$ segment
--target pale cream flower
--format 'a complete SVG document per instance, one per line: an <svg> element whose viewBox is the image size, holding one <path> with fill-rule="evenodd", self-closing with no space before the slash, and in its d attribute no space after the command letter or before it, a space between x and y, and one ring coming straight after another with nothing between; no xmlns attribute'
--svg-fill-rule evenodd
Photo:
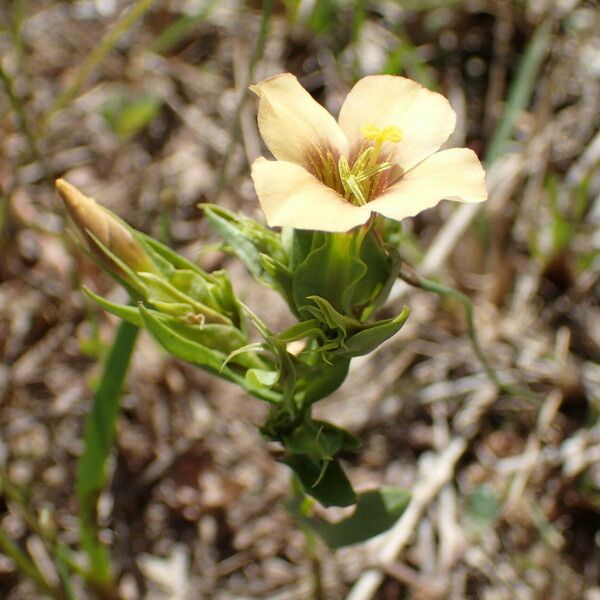
<svg viewBox="0 0 600 600"><path fill-rule="evenodd" d="M343 232L368 221L373 211L396 221L413 216L445 199L467 202L480 202L487 198L483 169L473 150L461 148L438 151L454 130L456 115L445 98L406 78L386 75L364 77L353 87L342 105L338 121L313 99L293 75L286 72L250 87L259 97L258 122L260 133L276 161L259 158L252 165L252 176L259 199L269 225L334 232Z"/></svg>

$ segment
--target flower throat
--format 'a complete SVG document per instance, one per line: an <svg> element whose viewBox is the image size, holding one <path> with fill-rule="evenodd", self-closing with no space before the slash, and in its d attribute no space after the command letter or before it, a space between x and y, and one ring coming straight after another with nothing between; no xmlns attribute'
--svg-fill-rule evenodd
<svg viewBox="0 0 600 600"><path fill-rule="evenodd" d="M402 139L402 131L397 126L388 126L381 128L374 125L366 125L362 130L364 139L375 143L362 150L351 166L346 156L341 156L336 165L334 157L328 151L326 156L321 155L321 169L315 169L317 177L326 185L336 191L348 201L357 206L363 206L373 199L379 183L381 174L392 167L392 162L378 162L384 142L397 143Z"/></svg>

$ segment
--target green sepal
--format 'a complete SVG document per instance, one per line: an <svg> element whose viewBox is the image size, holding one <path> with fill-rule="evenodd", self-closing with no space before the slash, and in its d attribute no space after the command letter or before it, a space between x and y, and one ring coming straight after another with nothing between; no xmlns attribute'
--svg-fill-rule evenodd
<svg viewBox="0 0 600 600"><path fill-rule="evenodd" d="M325 461L317 464L305 455L289 455L283 461L294 471L306 493L313 497L325 506L350 506L356 502L356 495L346 475L337 460Z"/></svg>
<svg viewBox="0 0 600 600"><path fill-rule="evenodd" d="M86 252L99 267L107 273L128 291L129 295L133 298L145 297L146 289L142 281L138 278L136 273L115 254L110 250L92 233L86 229L85 234L89 237L104 256L98 255L88 250Z"/></svg>
<svg viewBox="0 0 600 600"><path fill-rule="evenodd" d="M297 406L306 407L334 392L344 381L347 375L350 362L350 359L343 357L336 357L328 364L320 364L316 366L302 365L302 370L299 370L298 377L299 382L294 398Z"/></svg>
<svg viewBox="0 0 600 600"><path fill-rule="evenodd" d="M287 435L282 437L282 441L287 451L293 454L300 454L307 455L315 461L330 460L341 450L353 451L357 450L360 444L359 440L348 432L329 423L322 421L310 420L300 424Z"/></svg>
<svg viewBox="0 0 600 600"><path fill-rule="evenodd" d="M309 297L315 295L325 299L340 313L352 315L352 299L356 286L367 271L367 267L360 257L360 245L364 236L364 230L350 233L332 233L316 232L312 239L312 248L306 257L297 267L294 272L293 291L294 302L300 315L305 318L313 316L305 307L310 304Z"/></svg>
<svg viewBox="0 0 600 600"><path fill-rule="evenodd" d="M305 496L299 494L291 500L285 503L286 507L299 522L319 535L331 549L335 549L363 542L390 529L403 513L411 499L410 491L401 488L386 486L357 495L356 509L352 515L336 523L331 523L319 518L308 517L306 513L308 508Z"/></svg>
<svg viewBox="0 0 600 600"><path fill-rule="evenodd" d="M313 246L313 240L317 232L309 230L301 230L283 227L281 231L281 235L282 243L287 250L289 257L289 268L293 273L297 268L307 257L310 253Z"/></svg>
<svg viewBox="0 0 600 600"><path fill-rule="evenodd" d="M381 277L381 285L376 290L376 292L367 304L366 304L361 316L361 320L365 320L377 310L382 307L388 298L392 288L398 277L402 264L402 259L400 253L397 248L386 244L385 249L387 257L387 264L386 271L380 273ZM374 271L369 266L369 274L374 275ZM383 252L383 248L378 249Z"/></svg>
<svg viewBox="0 0 600 600"><path fill-rule="evenodd" d="M210 322L218 322L226 324L231 324L232 320L220 312L219 308L214 308L204 303L193 298L173 285L171 282L160 276L150 273L144 273L142 272L137 275L146 285L148 290L147 299L149 303L154 304L165 302L189 305L189 311L201 316Z"/></svg>
<svg viewBox="0 0 600 600"><path fill-rule="evenodd" d="M388 254L388 248L383 246L376 238L372 230L365 236L360 249L360 258L367 267L362 277L353 290L352 303L352 307L365 307L370 314L373 312L369 309L376 299L380 297L382 290L389 278L391 263ZM366 318L362 314L360 318Z"/></svg>
<svg viewBox="0 0 600 600"><path fill-rule="evenodd" d="M161 303L156 303L157 310L145 309L150 313L167 328L189 341L219 352L226 356L243 348L248 342L246 336L238 329L229 325L212 323L206 324L200 324L186 321L186 314L178 314L174 312L165 314L161 309ZM106 311L138 327L144 327L145 323L137 306L120 305L112 302L96 294L84 286L83 291ZM247 368L265 368L265 363L255 354L248 352L238 354L230 360Z"/></svg>
<svg viewBox="0 0 600 600"><path fill-rule="evenodd" d="M319 325L319 321L316 319L311 319L297 323L283 332L278 334L274 339L276 341L284 344L312 337L323 339L325 339L325 335Z"/></svg>
<svg viewBox="0 0 600 600"><path fill-rule="evenodd" d="M169 266L165 275L170 275L173 269L193 270L205 277L209 280L213 280L212 275L205 273L194 263L152 237L135 230L136 237L144 246L147 252L152 256L153 262L158 263L157 267L163 265L163 267ZM213 282L218 283L215 279Z"/></svg>
<svg viewBox="0 0 600 600"><path fill-rule="evenodd" d="M114 303L96 294L87 287L85 286L81 286L84 293L106 311L138 327L143 327L143 321L136 306L124 305Z"/></svg>
<svg viewBox="0 0 600 600"><path fill-rule="evenodd" d="M188 315L193 314L192 308L189 303L159 301L155 299L151 299L151 304L156 308L158 312L176 317L184 318Z"/></svg>
<svg viewBox="0 0 600 600"><path fill-rule="evenodd" d="M245 376L247 382L254 387L263 387L270 388L276 384L280 377L280 373L276 371L255 368L247 369Z"/></svg>
<svg viewBox="0 0 600 600"><path fill-rule="evenodd" d="M349 329L351 331L364 327L359 320L344 315L339 312L325 299L316 295L311 295L306 298L311 300L317 305L318 309L308 306L307 310L313 314L320 322L332 329L338 329L345 335Z"/></svg>
<svg viewBox="0 0 600 600"><path fill-rule="evenodd" d="M258 279L262 283L280 293L294 314L298 317L293 297L293 274L283 263L266 254L260 254L260 264L264 271L264 275Z"/></svg>
<svg viewBox="0 0 600 600"><path fill-rule="evenodd" d="M153 238L134 230L136 237L144 247L158 271L164 276L164 280L181 293L220 313L233 322L236 326L240 326L240 316L239 307L230 282L226 274L222 271L207 273L201 269L194 263Z"/></svg>
<svg viewBox="0 0 600 600"><path fill-rule="evenodd" d="M332 351L330 355L350 358L366 355L374 350L397 333L402 327L408 318L410 310L405 306L400 315L392 319L380 321L347 338L344 342L342 348Z"/></svg>
<svg viewBox="0 0 600 600"><path fill-rule="evenodd" d="M174 356L202 367L214 373L228 378L230 369L223 366L226 356L225 354L208 348L196 342L191 341L175 331L149 310L140 303L139 310L144 326L157 341L170 353Z"/></svg>
<svg viewBox="0 0 600 600"><path fill-rule="evenodd" d="M213 350L203 345L188 339L166 324L158 317L140 303L139 310L144 326L155 339L161 345L173 356L201 367L214 374L238 384L245 390L259 398L272 402L279 401L280 395L268 389L252 385L246 381L245 377L226 365L226 354Z"/></svg>

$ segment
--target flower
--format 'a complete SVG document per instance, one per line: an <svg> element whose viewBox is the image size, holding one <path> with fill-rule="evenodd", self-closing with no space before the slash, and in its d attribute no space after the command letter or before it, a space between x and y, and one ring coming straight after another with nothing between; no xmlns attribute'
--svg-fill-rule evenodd
<svg viewBox="0 0 600 600"><path fill-rule="evenodd" d="M386 75L364 77L354 86L342 105L338 121L313 99L293 75L285 72L250 87L259 97L258 124L260 132L275 161L260 157L252 164L252 176L259 200L269 225L332 232L344 232L367 222L373 212L395 220L403 220L435 205L443 198L464 202L480 202L488 198L484 182L485 173L475 153L466 147L438 151L455 128L456 116L446 98L406 78Z"/></svg>
<svg viewBox="0 0 600 600"><path fill-rule="evenodd" d="M152 264L143 247L126 225L111 212L98 204L94 199L85 195L78 189L64 179L56 179L55 184L56 188L64 203L72 220L83 238L86 246L90 253L102 262L110 264L113 270L123 277L122 270L107 254L108 251L135 272L144 271L154 271Z"/></svg>

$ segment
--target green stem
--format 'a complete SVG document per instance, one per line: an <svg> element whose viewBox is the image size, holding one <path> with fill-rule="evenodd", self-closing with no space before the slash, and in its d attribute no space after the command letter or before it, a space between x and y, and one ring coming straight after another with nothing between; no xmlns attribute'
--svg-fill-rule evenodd
<svg viewBox="0 0 600 600"><path fill-rule="evenodd" d="M410 285L429 291L433 292L439 295L456 299L464 306L467 323L468 333L473 349L490 381L496 385L499 390L507 394L526 397L530 400L537 402L539 401L538 396L527 390L502 382L496 371L487 358L481 346L477 333L474 320L474 310L472 302L468 296L460 291L431 280L422 277L404 263L399 273L399 277Z"/></svg>

